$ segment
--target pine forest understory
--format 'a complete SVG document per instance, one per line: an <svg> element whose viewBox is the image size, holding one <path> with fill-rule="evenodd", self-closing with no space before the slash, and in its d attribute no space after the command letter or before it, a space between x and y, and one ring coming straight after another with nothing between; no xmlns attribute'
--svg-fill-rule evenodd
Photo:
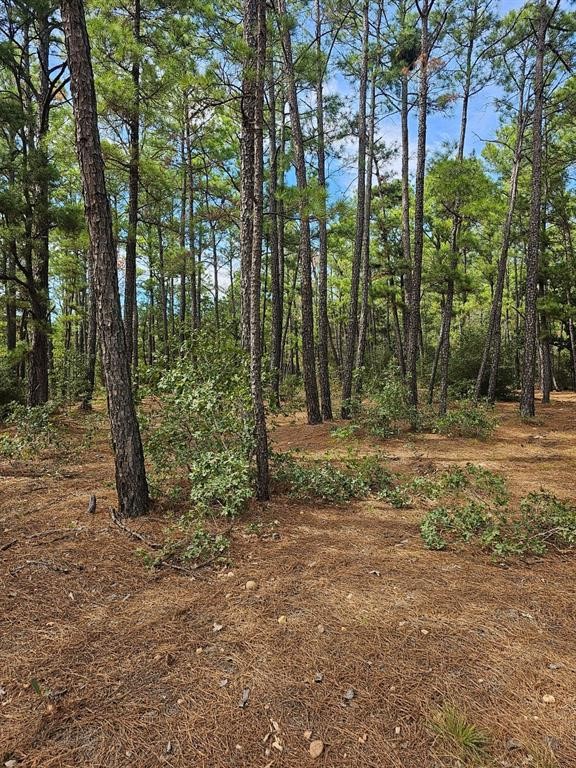
<svg viewBox="0 0 576 768"><path fill-rule="evenodd" d="M0 0L0 765L10 768L303 768L569 768L576 767L576 493L576 5L570 0L159 0Z"/></svg>

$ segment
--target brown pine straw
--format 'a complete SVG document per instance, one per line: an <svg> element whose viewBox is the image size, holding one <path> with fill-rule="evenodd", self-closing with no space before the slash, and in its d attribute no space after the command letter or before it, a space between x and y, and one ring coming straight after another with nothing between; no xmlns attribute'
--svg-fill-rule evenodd
<svg viewBox="0 0 576 768"><path fill-rule="evenodd" d="M368 768L457 766L457 750L434 733L429 721L448 702L490 737L486 766L576 766L576 558L559 554L500 566L487 556L464 547L436 553L424 549L417 532L423 509L396 510L376 500L339 507L303 505L282 497L253 510L232 529L231 567L209 566L198 579L170 570L148 571L134 551L142 545L110 522L107 509L114 504L113 475L103 422L91 447L80 448L84 415L68 416L67 430L75 450L30 461L0 463L0 545L17 540L0 554L0 757L30 768L124 767L223 768L301 768L307 765ZM576 402L573 396L558 396L536 424L522 424L512 406L501 406L502 425L488 443L411 435L375 446L389 456L388 469L411 474L471 460L505 472L516 498L542 485L567 498L573 493L576 449L573 432ZM350 445L330 436L330 426L305 427L301 414L281 420L273 435L276 449L298 446L311 453L340 452ZM152 520L130 521L130 526L153 542L162 539L164 509ZM247 522L279 520L279 540L248 534ZM326 745L316 762L308 755L307 731ZM98 496L98 513L88 516L85 505L93 492ZM239 706L245 688L251 689L246 707ZM365 452L376 447L360 440L356 447ZM257 590L244 589L249 578L257 581ZM543 704L544 694L554 695L555 703Z"/></svg>

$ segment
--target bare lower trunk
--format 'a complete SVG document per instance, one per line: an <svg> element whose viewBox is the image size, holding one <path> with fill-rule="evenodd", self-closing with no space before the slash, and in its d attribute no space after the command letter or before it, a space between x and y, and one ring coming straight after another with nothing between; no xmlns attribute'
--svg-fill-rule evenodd
<svg viewBox="0 0 576 768"><path fill-rule="evenodd" d="M283 148L277 144L276 117L276 91L273 59L271 59L271 66L268 94L269 114L270 169L269 190L269 204L270 220L269 229L271 286L272 306L270 363L271 385L271 406L276 409L280 408L280 388L283 316L282 255L281 247L283 242L281 231L282 225L279 214L277 197L278 177L278 154Z"/></svg>
<svg viewBox="0 0 576 768"><path fill-rule="evenodd" d="M526 262L524 350L520 407L521 416L530 417L535 415L535 366L537 331L537 287L540 247L542 190L542 154L543 144L542 127L545 80L544 75L544 63L547 31L549 23L546 0L540 0L536 36L536 57L534 75L534 106L532 118L532 171L529 234Z"/></svg>
<svg viewBox="0 0 576 768"><path fill-rule="evenodd" d="M89 44L82 0L62 0L61 9L70 73L70 82L76 128L76 143L82 179L86 217L94 262L94 283L98 312L98 324L102 348L103 368L108 397L109 412L115 457L116 481L120 515L134 516L146 513L149 502L141 438L132 395L129 361L123 329L120 305L117 274L117 262L113 239L112 222L105 181L104 165L99 136L94 83Z"/></svg>
<svg viewBox="0 0 576 768"><path fill-rule="evenodd" d="M297 94L292 53L291 32L284 22L286 15L286 7L285 0L278 0L278 9L281 17L282 31L282 43L285 71L287 96L290 110L296 179L299 195L300 236L299 247L299 258L301 266L302 354L303 371L308 420L310 424L322 423L317 384L314 343L314 324L311 262L310 219L306 197L307 186L307 176L304 145Z"/></svg>
<svg viewBox="0 0 576 768"><path fill-rule="evenodd" d="M240 104L241 114L240 158L241 181L240 198L240 252L241 296L241 344L247 350L250 344L251 261L253 251L252 242L254 227L252 219L254 207L254 150L255 146L254 129L254 120L256 96L256 83L255 76L257 65L256 61L258 13L258 0L243 0L243 19L244 41L247 48L247 56L244 66Z"/></svg>
<svg viewBox="0 0 576 768"><path fill-rule="evenodd" d="M320 0L316 0L316 28L317 62L316 99L318 174L318 183L322 191L321 212L318 218L319 234L318 293L318 372L320 388L322 415L325 421L333 419L330 386L328 348L328 331L329 327L328 312L327 282L328 256L327 246L326 179L325 158L324 105L323 82L325 65L322 53L322 29Z"/></svg>
<svg viewBox="0 0 576 768"><path fill-rule="evenodd" d="M355 390L357 397L360 393L362 384L361 377L365 358L369 315L369 303L371 276L370 251L370 233L372 194L372 182L376 109L376 73L374 71L371 80L369 118L367 145L366 180L365 185L361 270L361 280L362 284L360 308L360 316L355 366L356 370ZM379 6L376 39L378 45L379 39L381 16L381 6Z"/></svg>
<svg viewBox="0 0 576 768"><path fill-rule="evenodd" d="M188 118L188 103L186 97L183 111L184 123L181 140L181 161L182 183L180 203L179 242L181 254L180 283L179 320L179 332L180 342L182 345L185 339L187 297L187 263L186 240L187 200L188 182L186 145L186 141Z"/></svg>
<svg viewBox="0 0 576 768"><path fill-rule="evenodd" d="M88 291L87 328L86 374L86 391L82 406L87 410L89 409L93 396L95 385L95 378L97 347L97 305L94 284L93 259L91 251L89 250L87 262Z"/></svg>
<svg viewBox="0 0 576 768"><path fill-rule="evenodd" d="M418 100L418 128L414 210L414 235L413 254L409 285L408 330L406 344L406 365L410 399L413 406L418 406L418 384L417 371L418 347L421 328L421 315L420 311L422 266L424 235L424 187L426 156L427 113L428 101L428 60L430 52L428 21L430 10L430 0L424 0L420 7L421 33L420 78Z"/></svg>
<svg viewBox="0 0 576 768"><path fill-rule="evenodd" d="M342 399L341 414L342 418L350 418L351 414L353 383L358 331L358 301L364 237L365 206L366 186L366 151L367 145L366 122L366 113L369 45L369 3L365 0L363 4L363 30L362 55L359 90L358 133L358 174L356 220L354 248L352 259L352 266L348 312L348 320L346 352L343 362L342 379Z"/></svg>
<svg viewBox="0 0 576 768"><path fill-rule="evenodd" d="M264 85L266 58L266 0L256 0L257 10L257 58L255 78L254 125L253 206L252 218L253 224L250 287L250 380L254 418L255 450L257 470L256 494L259 501L269 499L269 482L268 443L261 372L262 366L262 343L260 309L262 248L263 234L263 187L264 165L263 159Z"/></svg>
<svg viewBox="0 0 576 768"><path fill-rule="evenodd" d="M38 108L39 112L36 130L36 163L40 166L34 169L36 179L33 215L34 219L32 280L30 301L31 317L31 340L28 367L28 406L42 405L47 402L49 397L49 333L50 329L49 292L49 237L51 224L50 203L49 158L46 143L49 126L51 87L49 72L50 60L50 22L49 15L45 13L40 19L38 54L40 65L40 90Z"/></svg>
<svg viewBox="0 0 576 768"><path fill-rule="evenodd" d="M128 121L129 151L128 226L127 232L125 262L124 316L124 322L128 357L132 362L134 372L137 367L137 352L134 356L134 347L138 345L137 322L134 317L137 310L136 285L136 255L139 195L140 117L140 65L137 53L131 69L132 84L134 91L133 102L130 106L130 115ZM141 19L140 0L133 0L133 31L134 41L138 46L140 39L140 25Z"/></svg>
<svg viewBox="0 0 576 768"><path fill-rule="evenodd" d="M501 250L498 265L497 277L491 309L487 334L483 355L475 386L475 400L480 397L488 363L490 363L488 390L488 401L494 403L495 397L500 356L501 338L501 320L503 297L512 227L517 195L520 166L522 155L524 124L523 108L521 104L520 110L510 186L506 218L503 226Z"/></svg>

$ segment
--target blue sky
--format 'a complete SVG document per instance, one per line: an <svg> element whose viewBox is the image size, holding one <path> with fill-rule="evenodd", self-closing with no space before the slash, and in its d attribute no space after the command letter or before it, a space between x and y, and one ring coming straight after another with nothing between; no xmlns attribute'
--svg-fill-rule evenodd
<svg viewBox="0 0 576 768"><path fill-rule="evenodd" d="M501 89L495 84L488 84L481 92L472 97L469 107L468 129L466 139L466 153L481 153L487 141L494 138L499 125L499 116L495 107L495 101L501 94ZM428 129L427 142L429 156L446 143L456 141L459 134L461 111L461 101L457 101L448 112L430 114L428 118ZM351 138L341 144L347 160L343 165L334 161L330 165L330 186L335 195L345 194L356 186L355 156L357 139ZM392 115L381 120L378 133L386 145L400 145L400 115ZM336 93L348 101L356 97L348 82L341 74L336 73L327 83L327 92ZM502 0L495 8L501 16L520 8L525 4L524 0ZM413 169L417 123L417 115L415 110L410 119L411 165ZM387 171L394 175L400 174L400 156L391 161ZM568 7L568 0L564 0L563 6Z"/></svg>

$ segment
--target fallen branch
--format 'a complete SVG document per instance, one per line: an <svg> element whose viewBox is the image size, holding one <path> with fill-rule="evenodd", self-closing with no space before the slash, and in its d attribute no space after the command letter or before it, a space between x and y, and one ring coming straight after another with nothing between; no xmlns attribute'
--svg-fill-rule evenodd
<svg viewBox="0 0 576 768"><path fill-rule="evenodd" d="M67 565L62 565L53 562L40 560L26 560L25 563L18 567L10 570L10 574L14 576L19 572L28 566L37 566L46 568L49 570L60 573L70 573L70 568L73 567L79 570L83 570L85 566L73 564L71 567Z"/></svg>
<svg viewBox="0 0 576 768"><path fill-rule="evenodd" d="M117 515L115 508L110 508L110 515L113 523L130 536L144 543L152 549L161 549L162 545L156 542L153 542L143 535L127 526Z"/></svg>
<svg viewBox="0 0 576 768"><path fill-rule="evenodd" d="M8 542L0 546L0 552L5 551L12 547L12 546L18 542L18 538Z"/></svg>

